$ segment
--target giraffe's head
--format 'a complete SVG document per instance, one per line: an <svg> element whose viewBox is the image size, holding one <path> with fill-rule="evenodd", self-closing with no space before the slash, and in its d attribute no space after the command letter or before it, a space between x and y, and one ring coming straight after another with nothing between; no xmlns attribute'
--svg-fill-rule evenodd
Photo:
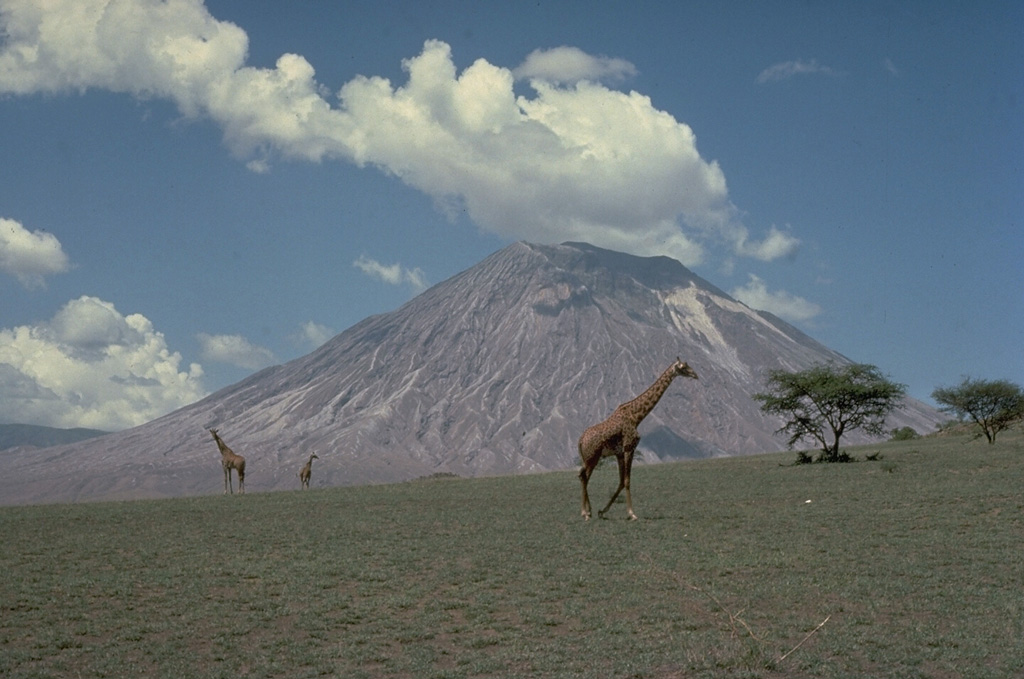
<svg viewBox="0 0 1024 679"><path fill-rule="evenodd" d="M318 455L314 452L312 454L310 459L319 459Z"/></svg>
<svg viewBox="0 0 1024 679"><path fill-rule="evenodd" d="M677 357L676 361L673 366L674 370L676 376L682 376L694 379L698 379L698 375L696 373L688 364Z"/></svg>
<svg viewBox="0 0 1024 679"><path fill-rule="evenodd" d="M218 431L219 430L211 428L207 430L210 432L214 439L218 439Z"/></svg>

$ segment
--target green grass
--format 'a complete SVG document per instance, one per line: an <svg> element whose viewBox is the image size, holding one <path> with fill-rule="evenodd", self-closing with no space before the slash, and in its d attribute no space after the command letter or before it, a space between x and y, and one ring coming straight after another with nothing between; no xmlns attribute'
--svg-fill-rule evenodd
<svg viewBox="0 0 1024 679"><path fill-rule="evenodd" d="M628 522L620 502L605 520L580 520L578 480L573 472L511 478L424 481L397 485L189 499L0 509L0 677L510 677L1011 677L1024 665L1024 437L1006 434L994 447L964 437L925 439L850 450L858 457L881 450L882 460L852 464L790 466L794 453L635 468L634 502L641 521ZM590 488L596 505L611 492L616 476L614 464L598 469Z"/></svg>

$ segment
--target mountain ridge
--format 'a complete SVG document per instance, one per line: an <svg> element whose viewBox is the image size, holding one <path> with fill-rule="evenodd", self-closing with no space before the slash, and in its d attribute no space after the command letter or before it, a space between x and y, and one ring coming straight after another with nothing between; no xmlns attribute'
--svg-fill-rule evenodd
<svg viewBox="0 0 1024 679"><path fill-rule="evenodd" d="M313 470L313 486L400 481L439 473L472 476L537 472L576 466L578 433L648 387L678 355L689 362L701 379L672 386L640 427L643 461L757 453L784 448L785 440L774 433L781 422L764 416L749 395L763 388L763 373L772 368L800 369L825 361L849 361L777 317L750 309L668 257L643 258L581 244L536 245L520 241L427 290L394 311L362 320L306 356L266 369L182 409L134 429L51 450L47 456L18 455L7 461L0 487L1 503L151 497L220 492L222 485L219 454L206 428L218 428L228 445L247 458L248 491L298 488L297 470L313 450L320 456ZM891 423L926 430L941 419L936 411L908 398ZM60 479L59 462L73 471ZM856 434L843 441L865 440Z"/></svg>

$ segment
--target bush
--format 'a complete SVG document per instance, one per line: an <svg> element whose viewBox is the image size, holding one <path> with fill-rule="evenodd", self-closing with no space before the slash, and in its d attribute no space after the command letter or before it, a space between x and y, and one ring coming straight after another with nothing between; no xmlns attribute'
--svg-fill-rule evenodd
<svg viewBox="0 0 1024 679"><path fill-rule="evenodd" d="M795 464L810 464L814 462L814 457L806 451L797 451L797 459Z"/></svg>
<svg viewBox="0 0 1024 679"><path fill-rule="evenodd" d="M843 450L835 453L827 453L820 451L816 457L807 451L797 451L797 459L795 464L799 465L803 464L822 463L846 463L855 462L856 459Z"/></svg>
<svg viewBox="0 0 1024 679"><path fill-rule="evenodd" d="M918 439L920 436L916 430L908 426L905 426L901 428L895 428L891 430L891 441L903 441Z"/></svg>

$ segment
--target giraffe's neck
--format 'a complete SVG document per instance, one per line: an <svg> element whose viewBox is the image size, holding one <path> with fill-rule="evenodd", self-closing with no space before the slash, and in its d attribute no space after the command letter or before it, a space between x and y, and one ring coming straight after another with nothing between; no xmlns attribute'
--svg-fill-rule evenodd
<svg viewBox="0 0 1024 679"><path fill-rule="evenodd" d="M215 440L220 451L223 457L232 457L234 454L232 450L221 440L219 436L215 436Z"/></svg>
<svg viewBox="0 0 1024 679"><path fill-rule="evenodd" d="M619 409L625 417L631 421L634 426L638 425L654 408L671 383L675 376L674 366L670 366L648 389L634 399L621 405Z"/></svg>

